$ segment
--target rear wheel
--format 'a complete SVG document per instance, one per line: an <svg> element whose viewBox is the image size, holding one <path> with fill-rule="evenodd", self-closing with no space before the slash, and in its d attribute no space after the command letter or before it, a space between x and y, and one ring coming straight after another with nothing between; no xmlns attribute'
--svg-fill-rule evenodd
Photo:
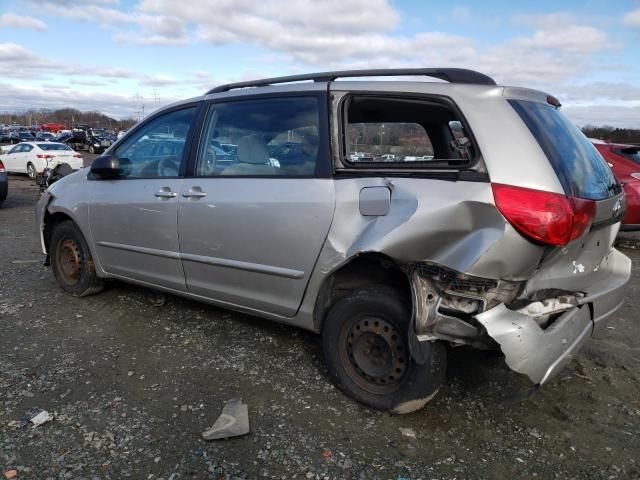
<svg viewBox="0 0 640 480"><path fill-rule="evenodd" d="M71 221L64 221L55 226L52 233L49 250L53 272L62 289L75 296L84 296L99 292L103 289L104 283L96 274L94 263L86 241L76 224Z"/></svg>
<svg viewBox="0 0 640 480"><path fill-rule="evenodd" d="M94 154L96 153L96 151L93 145L92 144L89 148L89 153Z"/></svg>
<svg viewBox="0 0 640 480"><path fill-rule="evenodd" d="M27 165L27 173L29 178L31 179L35 179L37 175L37 172L35 167L30 161Z"/></svg>
<svg viewBox="0 0 640 480"><path fill-rule="evenodd" d="M324 356L330 373L339 388L353 398L373 408L398 413L407 413L420 409L435 396L444 378L446 367L446 351L442 342L429 343L425 363L420 365L411 357L408 344L408 331L411 315L409 310L392 290L384 287L374 287L357 291L336 302L327 315L322 331Z"/></svg>

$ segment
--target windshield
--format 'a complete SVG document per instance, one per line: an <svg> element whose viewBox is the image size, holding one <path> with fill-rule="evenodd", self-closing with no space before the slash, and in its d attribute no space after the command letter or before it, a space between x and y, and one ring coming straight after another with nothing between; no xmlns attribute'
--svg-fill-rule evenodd
<svg viewBox="0 0 640 480"><path fill-rule="evenodd" d="M546 155L552 166L567 195L593 200L602 200L618 193L620 189L614 176L610 169L592 144L583 133L558 110L550 105L532 101L514 100L508 100L525 123Z"/></svg>
<svg viewBox="0 0 640 480"><path fill-rule="evenodd" d="M39 143L38 146L41 149L45 151L68 151L72 150L71 148L66 145L62 144L50 143Z"/></svg>

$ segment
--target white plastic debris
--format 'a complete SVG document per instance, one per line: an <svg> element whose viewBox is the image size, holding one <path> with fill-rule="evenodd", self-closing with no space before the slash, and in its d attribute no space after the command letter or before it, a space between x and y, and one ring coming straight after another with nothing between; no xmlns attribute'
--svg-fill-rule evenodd
<svg viewBox="0 0 640 480"><path fill-rule="evenodd" d="M221 414L211 428L202 433L202 437L206 440L214 440L244 435L250 432L247 404L242 403L241 398L235 398L228 401L224 407Z"/></svg>
<svg viewBox="0 0 640 480"><path fill-rule="evenodd" d="M29 420L33 425L35 427L36 427L49 421L52 420L52 416L46 410L42 410L42 411L33 417Z"/></svg>

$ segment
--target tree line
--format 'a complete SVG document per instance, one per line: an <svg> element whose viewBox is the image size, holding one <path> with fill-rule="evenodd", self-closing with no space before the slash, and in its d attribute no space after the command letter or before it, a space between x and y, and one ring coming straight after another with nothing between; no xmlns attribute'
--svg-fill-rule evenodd
<svg viewBox="0 0 640 480"><path fill-rule="evenodd" d="M582 132L589 138L596 138L614 143L635 144L640 144L640 129L620 128L608 126L597 127L595 126L588 125L582 128Z"/></svg>
<svg viewBox="0 0 640 480"><path fill-rule="evenodd" d="M46 109L42 109L38 110L34 109L12 114L6 113L0 113L0 124L10 125L14 124L26 126L40 125L48 123L58 123L71 128L73 123L84 123L94 128L105 128L113 130L119 130L128 129L136 123L136 119L128 118L117 120L98 111L82 111L71 108L63 108L54 110Z"/></svg>

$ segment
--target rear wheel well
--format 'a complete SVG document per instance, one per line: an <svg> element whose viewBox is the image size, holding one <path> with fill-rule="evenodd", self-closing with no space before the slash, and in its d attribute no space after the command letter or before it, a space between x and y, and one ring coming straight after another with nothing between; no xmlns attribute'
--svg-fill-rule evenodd
<svg viewBox="0 0 640 480"><path fill-rule="evenodd" d="M49 247L52 233L56 225L67 220L74 221L70 216L66 214L61 212L57 212L52 214L47 211L44 218L44 227L43 234L45 247L49 253Z"/></svg>
<svg viewBox="0 0 640 480"><path fill-rule="evenodd" d="M375 285L384 285L393 289L403 304L411 306L412 302L411 288L409 279L394 260L385 255L377 253L364 253L355 257L329 275L324 281L317 296L314 311L314 327L317 332L321 331L323 323L328 311L335 302L346 296L353 291Z"/></svg>

